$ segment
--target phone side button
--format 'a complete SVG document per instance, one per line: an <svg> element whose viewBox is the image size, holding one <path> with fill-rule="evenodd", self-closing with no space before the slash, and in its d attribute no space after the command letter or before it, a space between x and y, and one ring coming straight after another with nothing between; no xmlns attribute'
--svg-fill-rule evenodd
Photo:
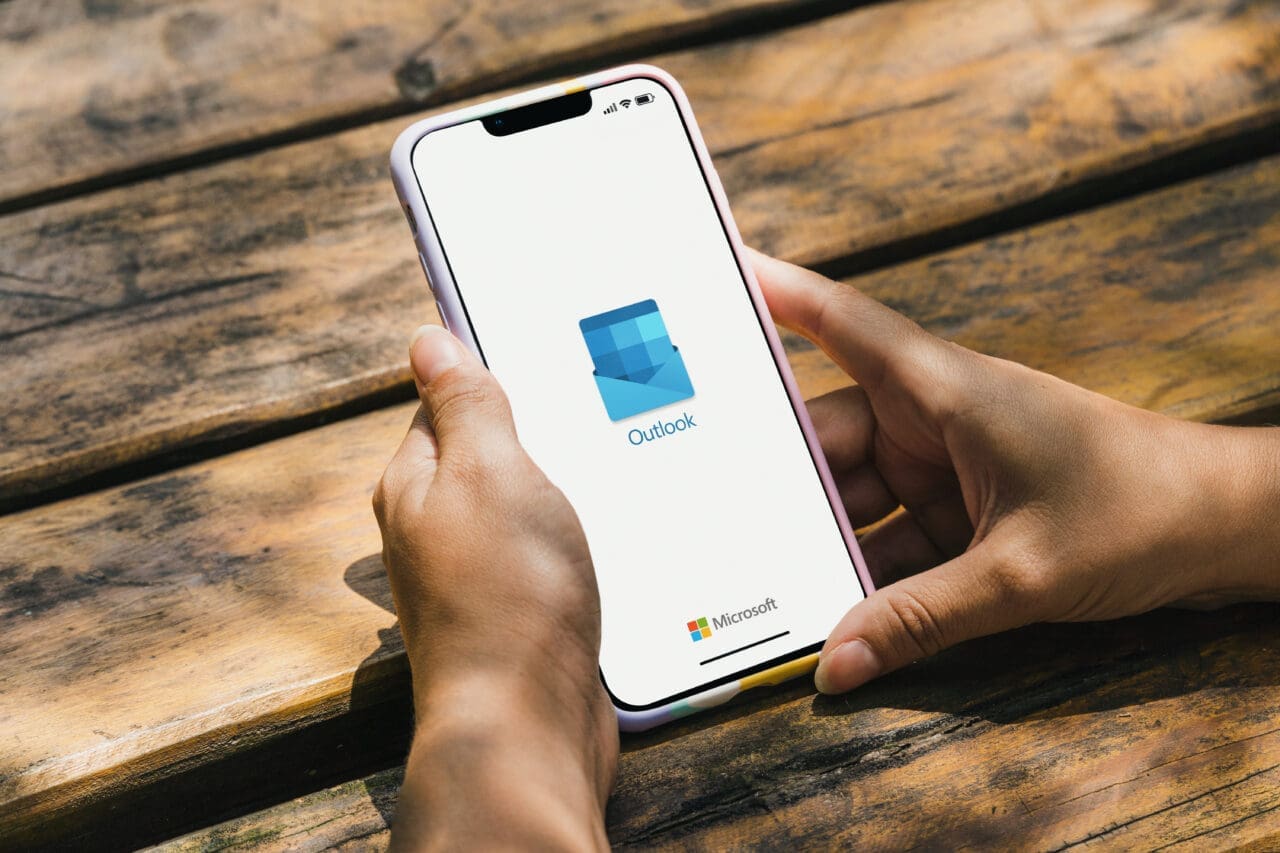
<svg viewBox="0 0 1280 853"><path fill-rule="evenodd" d="M435 296L434 287L431 276L427 269L425 258L420 251L418 257L429 286L431 290L433 297ZM437 310L445 329L450 330L450 326L447 318L444 314L437 300L436 304Z"/></svg>
<svg viewBox="0 0 1280 853"><path fill-rule="evenodd" d="M419 251L418 256L422 270L434 297L434 287L430 273L429 274L425 258Z"/></svg>

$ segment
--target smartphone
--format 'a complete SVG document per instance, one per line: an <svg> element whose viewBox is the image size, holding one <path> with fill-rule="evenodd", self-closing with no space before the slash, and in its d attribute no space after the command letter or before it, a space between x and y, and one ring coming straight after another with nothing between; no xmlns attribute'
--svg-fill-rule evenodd
<svg viewBox="0 0 1280 853"><path fill-rule="evenodd" d="M670 75L655 67L634 64L426 119L403 131L391 152L393 178L444 324L479 355L506 389L523 446L574 505L586 533L598 577L603 625L600 672L624 730L644 729L725 701L741 691L810 672L830 628L872 585L685 94Z"/></svg>

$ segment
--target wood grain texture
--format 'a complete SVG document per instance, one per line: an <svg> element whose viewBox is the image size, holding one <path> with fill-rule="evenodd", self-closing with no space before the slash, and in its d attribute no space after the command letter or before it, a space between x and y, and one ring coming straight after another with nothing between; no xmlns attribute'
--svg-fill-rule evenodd
<svg viewBox="0 0 1280 853"><path fill-rule="evenodd" d="M0 565L0 821L0 838L20 839L43 818L47 830L113 787L131 789L253 747L293 726L306 726L377 701L404 665L369 504L373 484L411 413L401 406L214 460L204 465L4 519L5 560Z"/></svg>
<svg viewBox="0 0 1280 853"><path fill-rule="evenodd" d="M593 62L750 19L819 5L805 0L662 0L640 3L623 0L578 0L549 5L531 0L383 0L282 3L271 0L186 0L177 3L50 0L13 0L0 5L0 79L21 84L0 87L0 207L6 201L259 139L441 103L561 67Z"/></svg>
<svg viewBox="0 0 1280 853"><path fill-rule="evenodd" d="M4 561L0 563L0 837L35 839L140 785L193 774L227 755L402 692L407 672L379 560L379 539L368 503L372 485L410 420L412 405L374 412L127 485L3 518ZM1280 157L854 280L857 285L892 302L932 330L995 355L1014 356L1122 399L1206 420L1272 402L1280 392L1280 343L1274 334L1280 314ZM811 395L847 382L817 350L790 336L787 342L803 389ZM1259 667L1271 655L1265 642L1242 641ZM993 672L982 694L1004 690ZM1192 725L1196 718L1174 716L1164 726ZM1104 678L1089 689L1114 690Z"/></svg>
<svg viewBox="0 0 1280 853"><path fill-rule="evenodd" d="M157 845L149 850L188 853L212 853L223 850L241 849L305 851L346 850L385 850L389 840L389 829L403 776L402 767L384 771L313 794L303 796L269 809Z"/></svg>
<svg viewBox="0 0 1280 853"><path fill-rule="evenodd" d="M860 849L1061 849L1078 846L1122 850L1181 845L1186 849L1273 848L1280 838L1280 692L1273 649L1280 638L1276 607L1252 607L1210 615L1164 612L1113 624L1038 627L971 643L838 699L814 696L809 685L796 685L647 736L625 739L618 781L608 814L610 839L618 847L705 849L849 848ZM385 849L402 772L398 767L162 844L159 849L184 853L230 849L314 851L355 844L358 849Z"/></svg>
<svg viewBox="0 0 1280 853"><path fill-rule="evenodd" d="M0 392L11 402L0 417L0 501L8 501L150 456L216 438L255 432L278 422L406 386L403 352L410 329L435 315L386 174L385 151L405 120L396 121L0 219ZM657 58L687 84L747 240L800 263L820 263L962 223L1280 118L1280 5L1262 0L1095 0L1073 5L1070 15L1018 0L922 0L874 6L793 29Z"/></svg>

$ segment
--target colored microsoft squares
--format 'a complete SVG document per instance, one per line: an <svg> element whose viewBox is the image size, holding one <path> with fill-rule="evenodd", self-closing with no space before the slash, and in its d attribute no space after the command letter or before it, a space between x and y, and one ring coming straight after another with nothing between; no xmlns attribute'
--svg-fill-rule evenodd
<svg viewBox="0 0 1280 853"><path fill-rule="evenodd" d="M616 421L692 397L694 391L681 355L671 342L662 317L654 300L650 299L580 320L580 327L595 368L594 376L609 417Z"/></svg>
<svg viewBox="0 0 1280 853"><path fill-rule="evenodd" d="M691 640L695 642L711 637L712 632L709 626L708 621L704 616L686 623L691 637Z"/></svg>

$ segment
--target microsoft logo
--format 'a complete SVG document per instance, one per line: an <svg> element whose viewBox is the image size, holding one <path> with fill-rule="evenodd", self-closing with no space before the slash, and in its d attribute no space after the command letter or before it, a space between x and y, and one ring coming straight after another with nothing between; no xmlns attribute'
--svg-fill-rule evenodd
<svg viewBox="0 0 1280 853"><path fill-rule="evenodd" d="M705 616L700 618L687 622L687 627L692 641L696 642L712 636L712 631Z"/></svg>
<svg viewBox="0 0 1280 853"><path fill-rule="evenodd" d="M777 610L779 606L775 598L769 597L762 602L756 605L737 611L726 612L709 620L705 617L700 617L687 623L686 627L693 642L697 642L712 636L713 630L720 631L731 627L742 622Z"/></svg>

